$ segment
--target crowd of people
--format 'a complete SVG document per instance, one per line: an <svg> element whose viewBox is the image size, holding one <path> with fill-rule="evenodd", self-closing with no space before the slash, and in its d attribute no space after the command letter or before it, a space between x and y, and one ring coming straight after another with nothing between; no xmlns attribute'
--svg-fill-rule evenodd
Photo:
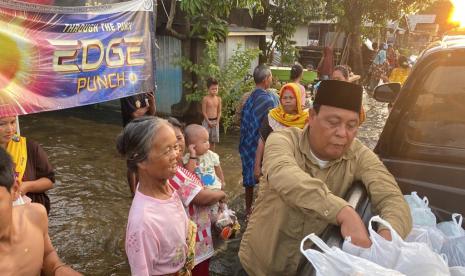
<svg viewBox="0 0 465 276"><path fill-rule="evenodd" d="M324 68L313 102L309 105L305 87L301 83L303 67L296 63L291 69L290 79L276 94L269 91L273 79L271 71L266 65L258 65L252 73L256 88L243 99L239 109L240 127L239 153L242 167L242 184L245 190L245 206L247 227L243 235L239 252L240 261L247 275L295 275L300 257L298 246L301 239L309 233L321 234L329 224L339 225L343 236L350 236L354 244L368 248L371 243L361 218L343 197L354 181L360 180L364 183L375 211L391 224L398 233L405 237L411 227L411 219L408 207L394 179L374 153L355 138L358 128L366 118L362 103L363 87L350 82L350 66L334 66L332 61L322 62L318 68ZM215 144L219 143L222 103L219 93L219 81L210 77L207 81L207 93L201 101L203 122L186 126L176 118L163 119L155 116L155 97L151 92L122 100L123 129L116 141L116 149L126 162L128 183L133 197L126 230L125 248L132 275L209 275L210 260L214 254L215 233L227 240L238 228L226 204L225 180L219 155L215 151ZM0 155L0 271L7 271L6 275L14 275L21 258L28 257L31 265L20 269L22 275L80 275L60 260L51 243L47 229L50 204L46 191L52 188L55 180L54 172L45 152L40 145L17 134L15 117L0 118L1 145ZM378 76L386 81L403 82L408 74L408 62L404 57L394 58L383 47L374 58L373 67L390 65L396 59L389 78L384 72ZM377 232L386 239L390 239L390 232L381 227ZM230 219L225 225L219 226L225 215ZM327 59L332 54L329 48L325 53ZM255 202L254 192L259 187Z"/></svg>

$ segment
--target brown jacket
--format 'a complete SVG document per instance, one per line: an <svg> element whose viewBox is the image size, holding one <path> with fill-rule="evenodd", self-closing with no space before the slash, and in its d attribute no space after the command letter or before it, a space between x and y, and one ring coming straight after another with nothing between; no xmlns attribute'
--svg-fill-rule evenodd
<svg viewBox="0 0 465 276"><path fill-rule="evenodd" d="M266 142L263 167L264 180L261 184L257 200L246 231L243 236L239 252L240 260L248 275L295 275L301 255L299 248L300 241L308 234L313 233L320 235L329 224L336 224L336 216L341 209L350 204L342 199L355 180L362 180L370 197L374 212L391 223L395 230L404 238L409 232L412 224L409 209L395 180L376 155L356 138L346 153L340 158L329 163L326 168L320 169L310 150L308 139L309 127L302 129L290 128L272 133Z"/></svg>

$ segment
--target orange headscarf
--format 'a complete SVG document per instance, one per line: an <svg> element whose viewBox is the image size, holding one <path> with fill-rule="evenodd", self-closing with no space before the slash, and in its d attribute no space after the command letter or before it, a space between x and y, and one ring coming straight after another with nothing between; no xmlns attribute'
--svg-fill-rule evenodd
<svg viewBox="0 0 465 276"><path fill-rule="evenodd" d="M283 96L285 90L291 91L296 99L297 110L297 114L289 114L285 112L281 102L280 103L279 106L269 111L269 115L278 122L285 126L292 127L290 126L297 127L303 129L308 119L309 114L307 110L303 110L301 100L302 97L301 92L301 88L295 83L287 83L281 88L280 93L280 102L281 100Z"/></svg>

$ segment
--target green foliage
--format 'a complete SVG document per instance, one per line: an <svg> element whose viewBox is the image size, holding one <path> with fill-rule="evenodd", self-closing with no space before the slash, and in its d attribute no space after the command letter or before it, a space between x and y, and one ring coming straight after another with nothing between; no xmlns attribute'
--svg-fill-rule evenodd
<svg viewBox="0 0 465 276"><path fill-rule="evenodd" d="M282 63L287 64L294 63L296 50L295 47L295 41L291 40L298 26L304 24L309 20L314 19L314 15L320 16L320 14L317 15L316 11L310 9L309 7L320 7L320 12L322 12L321 8L322 6L319 0L303 0L299 1L279 0L273 0L274 5L269 5L269 17L268 26L273 29L273 33L271 39L267 44L267 49L265 54L270 62L273 50L276 49L280 51L282 55Z"/></svg>
<svg viewBox="0 0 465 276"><path fill-rule="evenodd" d="M310 5L314 5L315 9L311 8L314 17L331 15L334 18L336 18L339 26L342 30L348 33L358 33L367 34L374 28L363 28L364 24L368 24L377 27L385 27L388 20L399 20L403 15L416 12L435 1L436 0L340 0L324 1L320 0L318 1L314 1ZM322 10L321 5L326 7ZM323 13L319 14L322 11Z"/></svg>
<svg viewBox="0 0 465 276"><path fill-rule="evenodd" d="M261 5L259 0L224 0L220 1L202 0L181 0L181 10L185 12L190 21L191 25L189 36L201 38L207 40L212 40L223 41L227 35L227 26L228 24L226 20L229 16L231 11L236 8L244 8L249 9L249 12L256 10L262 10Z"/></svg>
<svg viewBox="0 0 465 276"><path fill-rule="evenodd" d="M184 83L185 87L192 90L192 94L187 95L186 100L191 101L200 102L207 92L206 81L209 77L216 78L219 82L219 94L222 99L222 122L225 132L234 124L234 116L237 105L241 97L244 93L252 90L254 84L252 79L245 79L248 75L252 61L258 57L260 51L256 49L246 49L240 44L223 68L220 68L218 61L218 49L216 41L210 40L206 44L201 64L195 64L186 58L182 58L179 63L182 68L187 71L196 75L198 79L198 83L188 82Z"/></svg>

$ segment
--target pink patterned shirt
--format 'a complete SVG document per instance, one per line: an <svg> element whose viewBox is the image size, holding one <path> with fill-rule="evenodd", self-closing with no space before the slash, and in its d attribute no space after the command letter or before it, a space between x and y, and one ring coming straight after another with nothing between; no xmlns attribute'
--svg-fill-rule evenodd
<svg viewBox="0 0 465 276"><path fill-rule="evenodd" d="M197 206L191 203L192 199L204 188L197 176L181 166L179 166L175 177L169 180L170 184L175 188L180 196L182 201L191 220L193 220L197 225L196 249L195 256L195 265L196 265L212 257L214 253L213 243L211 229L210 206Z"/></svg>
<svg viewBox="0 0 465 276"><path fill-rule="evenodd" d="M131 275L162 275L174 273L180 270L184 266L187 250L186 239L187 235L188 219L178 194L174 190L170 199L162 200L147 196L141 193L137 189L133 200L129 214L126 235L125 247L131 270Z"/></svg>

